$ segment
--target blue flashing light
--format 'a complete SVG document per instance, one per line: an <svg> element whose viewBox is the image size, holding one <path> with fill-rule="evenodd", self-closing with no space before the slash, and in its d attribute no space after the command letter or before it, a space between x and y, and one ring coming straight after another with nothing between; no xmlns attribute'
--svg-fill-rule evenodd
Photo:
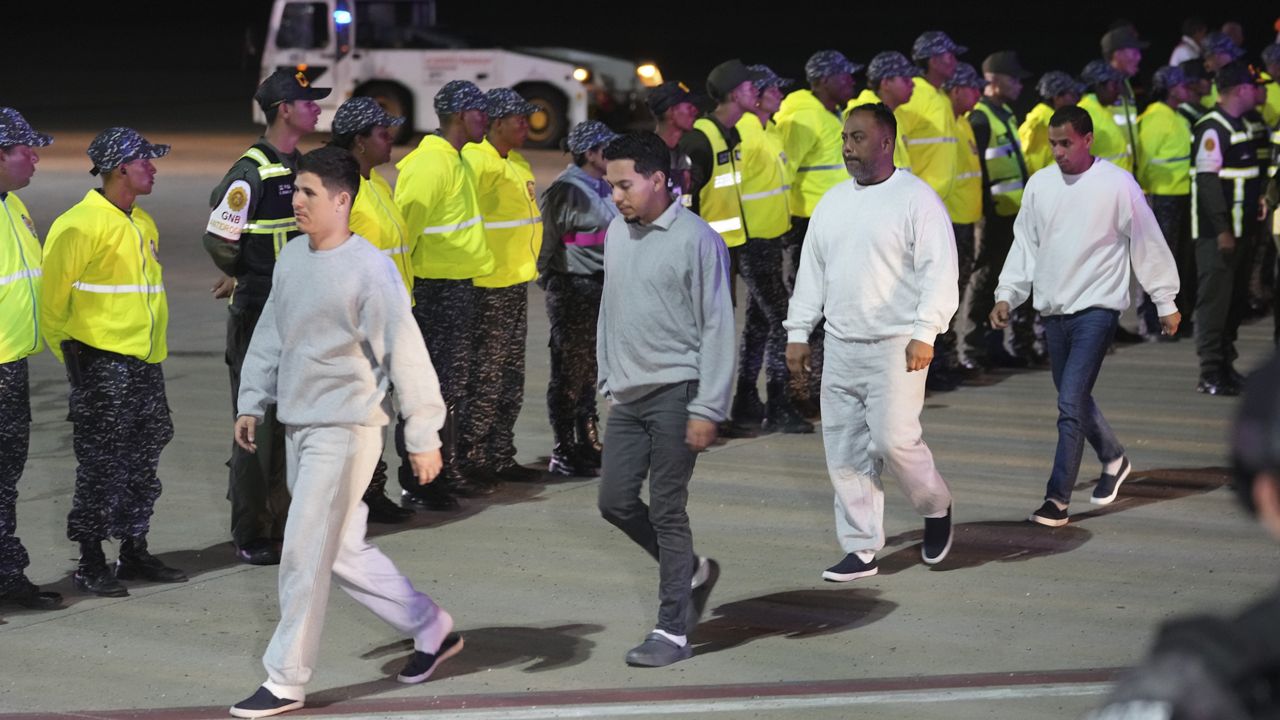
<svg viewBox="0 0 1280 720"><path fill-rule="evenodd" d="M352 16L349 10L335 10L333 14L334 22L338 25L349 25L352 21Z"/></svg>

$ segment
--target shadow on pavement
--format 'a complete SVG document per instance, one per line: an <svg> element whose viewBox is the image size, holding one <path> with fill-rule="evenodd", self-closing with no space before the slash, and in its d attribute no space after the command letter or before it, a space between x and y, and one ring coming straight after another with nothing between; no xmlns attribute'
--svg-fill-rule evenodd
<svg viewBox="0 0 1280 720"><path fill-rule="evenodd" d="M880 599L880 590L858 588L854 589L822 590L815 589L787 591L726 603L715 608L714 617L701 623L692 634L696 654L700 655L730 649L761 638L780 636L792 639L832 634L868 625L884 618L897 608L897 603Z"/></svg>

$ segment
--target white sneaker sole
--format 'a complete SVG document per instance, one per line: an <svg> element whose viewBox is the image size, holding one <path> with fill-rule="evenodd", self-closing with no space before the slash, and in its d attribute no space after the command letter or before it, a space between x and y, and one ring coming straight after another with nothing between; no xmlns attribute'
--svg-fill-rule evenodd
<svg viewBox="0 0 1280 720"><path fill-rule="evenodd" d="M1103 497L1092 496L1090 500L1091 504L1098 505L1107 505L1111 503L1116 499L1119 490L1123 482L1130 476L1132 469L1131 464L1126 464L1125 468L1119 477L1118 477L1112 492L1109 496Z"/></svg>
<svg viewBox="0 0 1280 720"><path fill-rule="evenodd" d="M1060 520L1043 517L1032 513L1028 518L1029 521L1041 525L1051 527L1059 527L1067 525L1069 521L1069 518L1064 518Z"/></svg>
<svg viewBox="0 0 1280 720"><path fill-rule="evenodd" d="M938 556L932 558L925 554L923 546L921 552L922 561L928 565L935 565L943 561L948 555L953 543L954 535L954 527L952 531L949 535L947 543Z"/></svg>
<svg viewBox="0 0 1280 720"><path fill-rule="evenodd" d="M230 708L230 715L237 718L258 718L269 717L300 709L305 705L304 701L296 701L290 704L276 708L265 710L256 710L242 709L234 706Z"/></svg>
<svg viewBox="0 0 1280 720"><path fill-rule="evenodd" d="M457 643L437 656L434 663L423 673L413 676L397 675L397 681L404 684L418 684L423 682L429 678L444 662L455 655L463 649L464 643L463 637L459 635Z"/></svg>
<svg viewBox="0 0 1280 720"><path fill-rule="evenodd" d="M822 577L825 581L842 583L865 577L873 576L878 574L878 567L867 570L853 573L834 573L829 570L822 573Z"/></svg>

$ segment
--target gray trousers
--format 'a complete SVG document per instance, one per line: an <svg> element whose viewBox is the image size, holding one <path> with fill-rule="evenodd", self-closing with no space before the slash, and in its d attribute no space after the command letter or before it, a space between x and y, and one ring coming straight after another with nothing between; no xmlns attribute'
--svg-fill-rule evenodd
<svg viewBox="0 0 1280 720"><path fill-rule="evenodd" d="M609 413L604 442L603 464L598 503L602 516L625 533L659 562L660 575L658 629L676 635L683 635L687 632L685 617L691 595L691 583L696 564L689 521L686 510L688 487L697 456L685 443L689 415L688 404L697 394L698 384L695 380L663 386L637 401L613 404ZM639 497L646 477L649 481L649 505Z"/></svg>
<svg viewBox="0 0 1280 720"><path fill-rule="evenodd" d="M264 684L275 696L304 701L304 686L311 678L319 646L332 581L403 636L413 637L415 649L435 653L443 636L439 621L446 616L427 595L420 593L381 551L365 539L368 507L361 500L382 450L384 428L360 426L299 426L286 428L287 482L293 497L287 521L279 573L280 620L262 661L269 678Z"/></svg>

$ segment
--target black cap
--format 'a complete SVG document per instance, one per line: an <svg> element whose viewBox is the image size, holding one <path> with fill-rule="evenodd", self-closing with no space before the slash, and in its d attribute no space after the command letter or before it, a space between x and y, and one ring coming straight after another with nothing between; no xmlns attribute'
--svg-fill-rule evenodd
<svg viewBox="0 0 1280 720"><path fill-rule="evenodd" d="M1129 48L1144 49L1150 45L1141 39L1133 28L1128 26L1122 26L1111 30L1102 37L1101 46L1103 58L1108 59L1117 50Z"/></svg>
<svg viewBox="0 0 1280 720"><path fill-rule="evenodd" d="M1247 84L1262 85L1266 83L1261 74L1257 69L1241 61L1234 61L1221 67L1214 76L1215 83L1220 93L1230 88Z"/></svg>
<svg viewBox="0 0 1280 720"><path fill-rule="evenodd" d="M254 96L255 100L264 111L281 103L299 100L318 100L326 97L332 92L330 88L313 88L303 71L290 69L278 69L266 78L259 86Z"/></svg>
<svg viewBox="0 0 1280 720"><path fill-rule="evenodd" d="M655 117L661 117L666 110L679 104L688 102L697 105L697 99L684 83L676 81L667 81L651 89L646 96L646 102L650 110Z"/></svg>
<svg viewBox="0 0 1280 720"><path fill-rule="evenodd" d="M987 73L993 73L1006 75L1020 79L1031 78L1031 74L1022 67L1015 51L1000 51L991 54L982 62L982 72Z"/></svg>
<svg viewBox="0 0 1280 720"><path fill-rule="evenodd" d="M733 59L722 63L713 68L708 76L706 85L708 93L713 98L719 100L724 99L736 88L744 82L751 82L764 79L763 73L752 71L738 59Z"/></svg>

